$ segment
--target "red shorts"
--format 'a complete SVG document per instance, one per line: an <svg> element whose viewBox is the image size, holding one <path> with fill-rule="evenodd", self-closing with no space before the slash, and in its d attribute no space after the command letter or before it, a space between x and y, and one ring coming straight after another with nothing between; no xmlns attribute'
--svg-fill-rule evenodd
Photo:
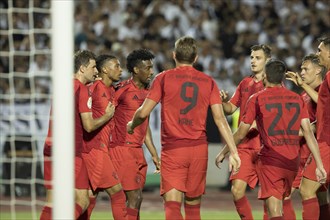
<svg viewBox="0 0 330 220"><path fill-rule="evenodd" d="M256 164L258 157L259 150L248 149L244 148L238 148L238 153L240 157L241 161L241 165L238 173L234 174L231 174L230 179L231 180L239 179L245 181L251 188L255 187L258 181L258 178L256 168Z"/></svg>
<svg viewBox="0 0 330 220"><path fill-rule="evenodd" d="M75 188L78 189L89 189L89 184L87 172L85 164L82 158L76 156L74 162L75 160ZM44 179L45 183L44 184L46 188L46 189L51 190L52 188L52 168L51 157L47 156L44 156Z"/></svg>
<svg viewBox="0 0 330 220"><path fill-rule="evenodd" d="M162 195L174 188L180 191L184 192L187 197L194 198L200 196L205 193L206 175L207 171L208 155L208 144L203 144L201 145L187 147L169 148L163 148L161 155L161 183L160 194Z"/></svg>
<svg viewBox="0 0 330 220"><path fill-rule="evenodd" d="M295 178L294 183L293 181L292 188L294 188L299 189L300 187L301 182L303 175L303 171L305 166L308 159L309 158L300 158L300 162L297 175Z"/></svg>
<svg viewBox="0 0 330 220"><path fill-rule="evenodd" d="M257 165L257 169L259 180L260 188L258 194L258 199L264 200L272 196L280 200L282 200L286 197L290 195L291 191L292 184L296 176L297 172L273 166L265 165L262 164L261 160L258 160Z"/></svg>
<svg viewBox="0 0 330 220"><path fill-rule="evenodd" d="M141 147L135 148L124 146L118 146L109 149L110 157L117 172L121 181L122 186L125 191L131 190L142 189L145 185L147 169L147 163L145 159L143 150Z"/></svg>
<svg viewBox="0 0 330 220"><path fill-rule="evenodd" d="M111 187L120 183L118 175L115 169L111 160L108 152L108 148L104 148L104 150L97 149L93 148L89 153L82 153L82 157L86 165L88 175L91 186L94 191L97 189L106 189Z"/></svg>
<svg viewBox="0 0 330 220"><path fill-rule="evenodd" d="M324 168L327 173L327 178L326 183L329 184L330 182L330 146L325 142L321 142L323 143L318 143L320 153ZM315 181L317 181L316 174L315 175L316 165L314 157L311 156L309 160L307 162L303 172L303 176L308 179Z"/></svg>

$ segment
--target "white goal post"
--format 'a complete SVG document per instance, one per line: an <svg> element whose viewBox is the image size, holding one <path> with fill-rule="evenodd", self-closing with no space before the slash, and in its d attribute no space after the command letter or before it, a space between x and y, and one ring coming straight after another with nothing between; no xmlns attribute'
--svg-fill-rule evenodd
<svg viewBox="0 0 330 220"><path fill-rule="evenodd" d="M73 84L73 52L74 48L73 23L74 1L64 1L52 0L52 61L53 97L53 146L52 150L53 160L53 219L73 219L74 213L74 180L73 176L74 170L74 165L73 161L74 155L74 135Z"/></svg>

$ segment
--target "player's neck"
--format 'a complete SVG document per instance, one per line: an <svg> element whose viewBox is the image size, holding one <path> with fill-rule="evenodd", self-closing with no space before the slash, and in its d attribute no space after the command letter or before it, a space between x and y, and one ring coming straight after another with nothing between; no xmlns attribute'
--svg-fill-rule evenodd
<svg viewBox="0 0 330 220"><path fill-rule="evenodd" d="M113 82L109 77L104 77L103 75L102 79L103 83L108 87L110 87L111 86Z"/></svg>
<svg viewBox="0 0 330 220"><path fill-rule="evenodd" d="M132 79L134 83L139 89L143 89L146 88L146 85L144 84L139 80L137 78L133 77Z"/></svg>
<svg viewBox="0 0 330 220"><path fill-rule="evenodd" d="M255 82L258 82L262 80L263 78L263 72L256 72L255 74L254 72L253 78Z"/></svg>
<svg viewBox="0 0 330 220"><path fill-rule="evenodd" d="M322 80L318 78L316 79L310 84L309 85L310 87L314 89L318 87L322 82Z"/></svg>

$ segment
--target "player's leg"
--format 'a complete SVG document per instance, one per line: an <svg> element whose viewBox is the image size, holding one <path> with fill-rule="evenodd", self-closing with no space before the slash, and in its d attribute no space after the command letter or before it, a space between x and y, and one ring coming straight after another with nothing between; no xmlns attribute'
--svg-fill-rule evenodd
<svg viewBox="0 0 330 220"><path fill-rule="evenodd" d="M200 216L201 196L193 198L192 198L185 196L184 206L185 212L185 219L188 220L199 220L201 219Z"/></svg>
<svg viewBox="0 0 330 220"><path fill-rule="evenodd" d="M52 219L52 191L51 189L47 189L46 192L46 203L42 210L41 214L40 215L40 220L48 220Z"/></svg>
<svg viewBox="0 0 330 220"><path fill-rule="evenodd" d="M165 193L163 195L165 210L165 215L166 219L170 219L183 220L183 217L181 213L181 206L182 202L183 192L173 188Z"/></svg>
<svg viewBox="0 0 330 220"><path fill-rule="evenodd" d="M241 219L253 219L251 206L245 194L246 190L247 184L245 181L238 179L234 179L236 180L232 180L232 185L231 190L233 197L235 206L238 213Z"/></svg>
<svg viewBox="0 0 330 220"><path fill-rule="evenodd" d="M89 220L93 210L96 204L96 200L98 195L98 192L95 192L91 190L88 191L89 197L89 205L86 211L81 215L80 216L78 219L79 220Z"/></svg>
<svg viewBox="0 0 330 220"><path fill-rule="evenodd" d="M265 202L266 202L267 209L269 214L269 220L277 220L284 219L282 215L282 200L275 198L277 197L272 196L268 198L267 198Z"/></svg>
<svg viewBox="0 0 330 220"><path fill-rule="evenodd" d="M320 213L319 220L321 220L330 219L330 214L329 197L329 193L328 188L329 190L329 185L326 187L321 186L318 192L317 191L317 196L320 208Z"/></svg>
<svg viewBox="0 0 330 220"><path fill-rule="evenodd" d="M75 202L76 200L75 207L75 219L79 218L80 215L86 211L89 205L89 201L88 190L86 189L75 189Z"/></svg>
<svg viewBox="0 0 330 220"><path fill-rule="evenodd" d="M319 189L320 185L318 182L303 177L300 189L300 193L302 198L303 212L302 211L303 219L318 219L320 213L318 200L316 194L317 190Z"/></svg>
<svg viewBox="0 0 330 220"><path fill-rule="evenodd" d="M132 220L134 218L135 220L138 219L139 213L140 208L142 203L143 198L142 195L142 189L137 189L135 190L131 190L125 191L127 202L127 211L129 216L132 216Z"/></svg>
<svg viewBox="0 0 330 220"><path fill-rule="evenodd" d="M52 184L51 186L52 175L51 158L48 156L44 155L44 179L46 191L46 203L42 210L40 217L40 220L50 220L52 217Z"/></svg>
<svg viewBox="0 0 330 220"><path fill-rule="evenodd" d="M295 220L296 218L295 212L293 206L291 199L292 194L295 192L295 188L291 188L291 194L283 200L283 215L284 219L290 219Z"/></svg>
<svg viewBox="0 0 330 220"><path fill-rule="evenodd" d="M120 183L104 190L109 194L111 201L111 205L113 217L115 220L119 219L117 220L127 219L126 197L121 184Z"/></svg>

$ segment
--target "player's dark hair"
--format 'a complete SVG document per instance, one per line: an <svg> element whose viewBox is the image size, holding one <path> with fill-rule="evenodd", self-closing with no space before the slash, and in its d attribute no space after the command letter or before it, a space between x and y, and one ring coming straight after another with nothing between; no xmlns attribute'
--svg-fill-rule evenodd
<svg viewBox="0 0 330 220"><path fill-rule="evenodd" d="M287 70L285 63L283 61L276 59L271 59L266 63L265 68L266 78L268 82L275 84L281 84L284 78L285 74Z"/></svg>
<svg viewBox="0 0 330 220"><path fill-rule="evenodd" d="M135 67L143 61L155 59L153 58L155 57L149 50L145 49L136 49L138 50L134 50L127 56L126 61L127 70L131 73L134 73L134 67Z"/></svg>
<svg viewBox="0 0 330 220"><path fill-rule="evenodd" d="M74 72L76 73L82 65L87 66L89 65L90 60L96 60L96 56L93 52L86 50L78 50L74 55Z"/></svg>
<svg viewBox="0 0 330 220"><path fill-rule="evenodd" d="M272 51L271 47L265 44L262 44L258 45L254 45L250 48L252 52L253 51L262 50L264 53L266 57L267 58L271 58L271 49Z"/></svg>
<svg viewBox="0 0 330 220"><path fill-rule="evenodd" d="M115 59L117 59L116 57L112 55L102 54L103 55L99 55L96 59L96 67L99 73L102 73L102 71L101 71L107 61Z"/></svg>
<svg viewBox="0 0 330 220"><path fill-rule="evenodd" d="M319 43L322 43L322 41L324 45L329 49L330 49L330 37L328 36L323 36L325 37L321 37L317 39Z"/></svg>
<svg viewBox="0 0 330 220"><path fill-rule="evenodd" d="M327 71L326 67L320 64L320 62L319 57L315 54L312 53L303 57L302 62L303 63L307 61L310 61L312 64L317 66L321 68L320 74L322 78L323 79Z"/></svg>
<svg viewBox="0 0 330 220"><path fill-rule="evenodd" d="M176 60L181 63L191 64L194 62L197 55L197 43L195 39L191 37L185 36L180 38L175 42L175 47L174 51L176 55Z"/></svg>

